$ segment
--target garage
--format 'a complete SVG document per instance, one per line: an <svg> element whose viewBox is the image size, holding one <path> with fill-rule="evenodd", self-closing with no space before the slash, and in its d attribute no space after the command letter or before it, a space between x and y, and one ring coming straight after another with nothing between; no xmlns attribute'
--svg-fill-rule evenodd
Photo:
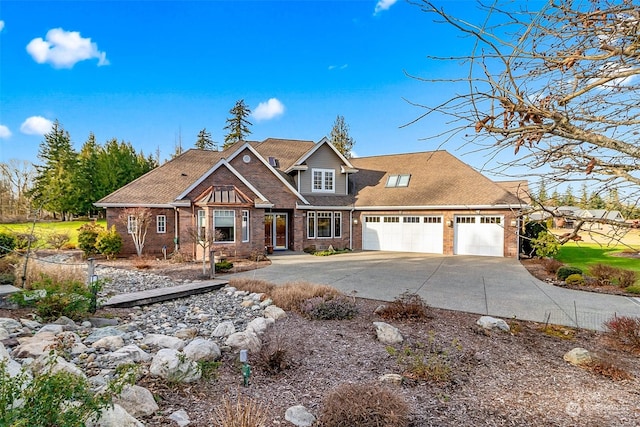
<svg viewBox="0 0 640 427"><path fill-rule="evenodd" d="M425 215L366 215L363 220L363 250L376 250L443 254L443 216Z"/></svg>
<svg viewBox="0 0 640 427"><path fill-rule="evenodd" d="M454 241L454 254L463 255L497 256L501 257L504 256L504 216L478 215L462 215L460 216L455 216Z"/></svg>

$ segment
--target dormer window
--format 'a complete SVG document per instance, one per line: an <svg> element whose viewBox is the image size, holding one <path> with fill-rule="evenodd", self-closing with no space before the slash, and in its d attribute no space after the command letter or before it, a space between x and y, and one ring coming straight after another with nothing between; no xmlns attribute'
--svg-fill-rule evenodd
<svg viewBox="0 0 640 427"><path fill-rule="evenodd" d="M399 174L401 175L395 174L397 175L390 175L387 180L386 187L390 188L395 187L408 187L409 182L411 175L409 174Z"/></svg>
<svg viewBox="0 0 640 427"><path fill-rule="evenodd" d="M334 192L335 172L333 169L312 169L312 192Z"/></svg>

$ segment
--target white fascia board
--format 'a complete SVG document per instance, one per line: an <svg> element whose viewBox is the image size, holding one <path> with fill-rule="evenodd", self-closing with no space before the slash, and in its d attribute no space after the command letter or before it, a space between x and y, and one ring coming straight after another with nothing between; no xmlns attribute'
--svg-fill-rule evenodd
<svg viewBox="0 0 640 427"><path fill-rule="evenodd" d="M358 171L358 169L352 168L345 168L345 166L343 165L341 165L341 173L345 174L346 173L357 173Z"/></svg>
<svg viewBox="0 0 640 427"><path fill-rule="evenodd" d="M326 137L323 137L320 141L315 144L313 148L312 148L305 154L298 159L294 164L299 164L305 161L323 145L325 144L331 148L334 152L346 166L350 169L355 169L353 165L332 145Z"/></svg>
<svg viewBox="0 0 640 427"><path fill-rule="evenodd" d="M269 209L274 207L275 205L272 203L255 203L254 206L255 208L264 209Z"/></svg>
<svg viewBox="0 0 640 427"><path fill-rule="evenodd" d="M268 161L263 158L249 143L245 143L234 153L228 158L229 163L233 158L238 156L244 149L247 149L255 155L257 159L261 161L272 173L276 177L297 197L305 203L308 204L307 200L288 182L282 177L278 171L270 165ZM263 200L267 200L267 199L263 197Z"/></svg>
<svg viewBox="0 0 640 427"><path fill-rule="evenodd" d="M97 207L108 208L137 208L141 207L156 208L172 208L175 206L172 204L154 204L132 203L121 203L109 202L101 203L97 202L92 205Z"/></svg>
<svg viewBox="0 0 640 427"><path fill-rule="evenodd" d="M185 198L187 195L189 193L201 183L216 170L227 161L225 159L221 159L212 167L180 194L174 199L177 201Z"/></svg>
<svg viewBox="0 0 640 427"><path fill-rule="evenodd" d="M481 210L504 209L521 209L524 205L518 205L505 204L501 205L444 205L440 206L438 205L416 206L356 206L354 210L358 211L394 210Z"/></svg>
<svg viewBox="0 0 640 427"><path fill-rule="evenodd" d="M296 209L303 210L345 210L345 211L349 210L353 210L355 209L352 205L344 206L322 206L306 205L302 205L296 204Z"/></svg>
<svg viewBox="0 0 640 427"><path fill-rule="evenodd" d="M294 165L292 166L286 170L285 169L285 173L289 173L293 171L304 171L308 170L308 166L306 165Z"/></svg>

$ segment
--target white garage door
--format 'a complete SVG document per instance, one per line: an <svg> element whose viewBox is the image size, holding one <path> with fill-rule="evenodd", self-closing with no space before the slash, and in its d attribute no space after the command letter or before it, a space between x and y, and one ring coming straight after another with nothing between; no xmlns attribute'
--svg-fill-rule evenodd
<svg viewBox="0 0 640 427"><path fill-rule="evenodd" d="M504 256L504 217L500 216L470 215L455 217L454 242L454 254L463 255Z"/></svg>
<svg viewBox="0 0 640 427"><path fill-rule="evenodd" d="M441 216L395 216L391 215L383 216L371 216L364 216L363 231L363 250L375 250L432 253L443 254L443 222Z"/></svg>

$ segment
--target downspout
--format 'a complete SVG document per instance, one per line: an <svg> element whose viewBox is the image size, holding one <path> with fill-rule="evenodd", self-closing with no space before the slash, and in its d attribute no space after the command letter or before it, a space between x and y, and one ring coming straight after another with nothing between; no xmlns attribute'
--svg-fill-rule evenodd
<svg viewBox="0 0 640 427"><path fill-rule="evenodd" d="M353 250L353 213L355 209L353 208L352 208L349 213L350 214L349 219L350 228L349 235L349 249L352 250Z"/></svg>
<svg viewBox="0 0 640 427"><path fill-rule="evenodd" d="M174 253L178 253L179 249L180 242L179 241L179 208L175 207L174 208L174 239L173 237L174 243Z"/></svg>

